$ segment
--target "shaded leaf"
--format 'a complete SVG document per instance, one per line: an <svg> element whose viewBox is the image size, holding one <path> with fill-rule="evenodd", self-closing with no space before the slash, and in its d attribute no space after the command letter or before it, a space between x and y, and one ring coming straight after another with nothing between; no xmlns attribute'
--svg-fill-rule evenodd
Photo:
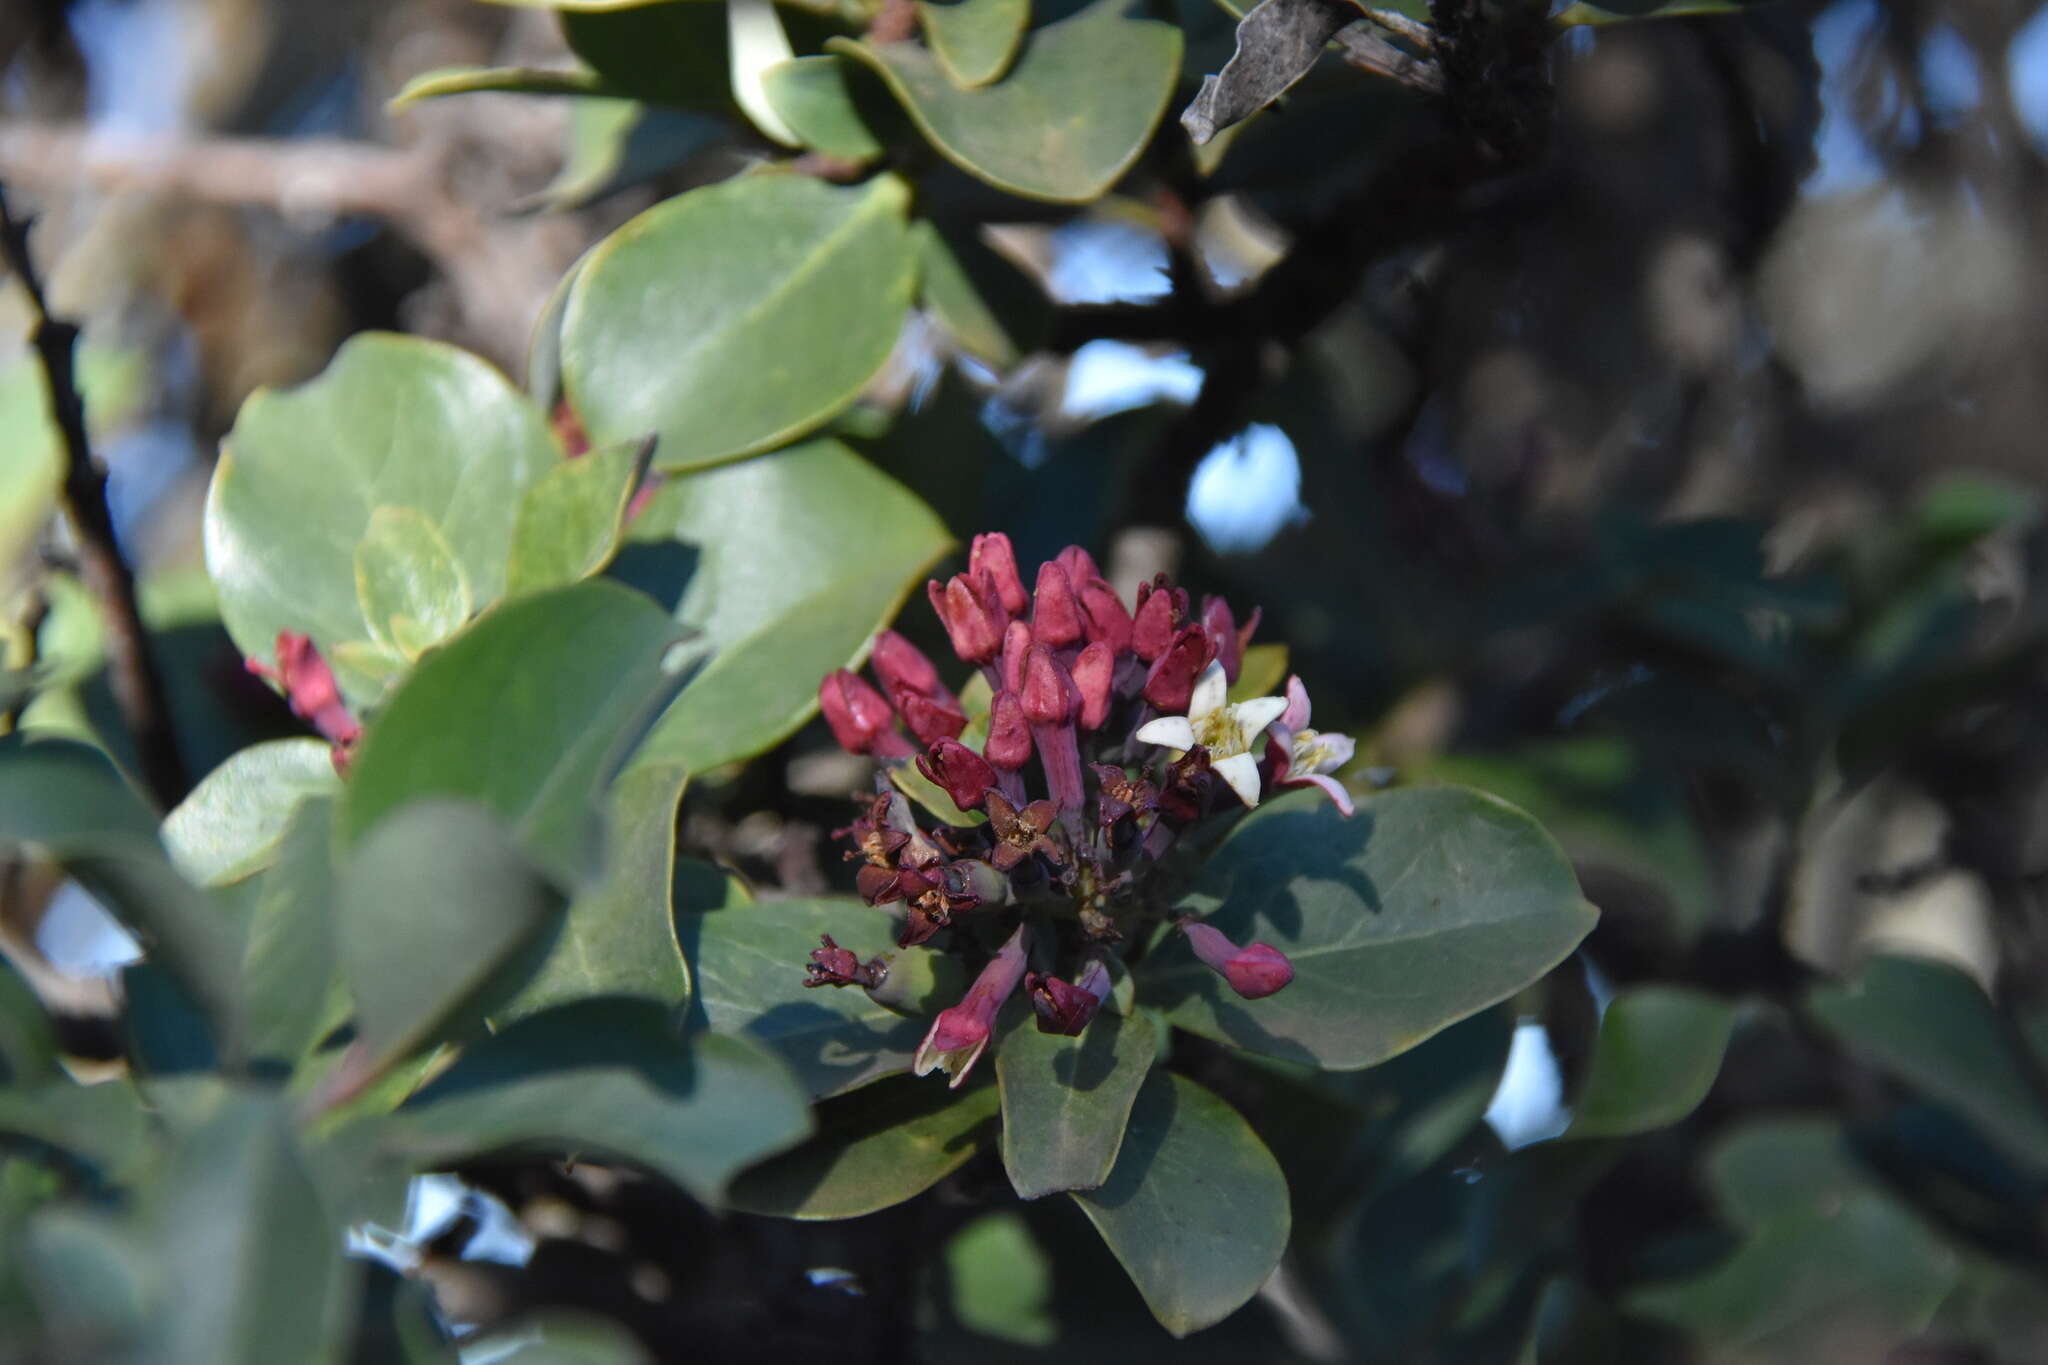
<svg viewBox="0 0 2048 1365"><path fill-rule="evenodd" d="M767 450L801 436L847 406L885 362L897 339L915 279L904 217L908 191L902 181L887 176L843 190L806 176L758 175L686 192L629 221L591 254L571 290L561 329L562 378L571 403L596 443L661 437L656 461L663 470L687 470Z"/></svg>
<svg viewBox="0 0 2048 1365"><path fill-rule="evenodd" d="M555 210L570 210L681 167L728 132L726 125L715 117L627 99L590 97L577 99L570 115L567 152L560 172L537 196L539 202ZM553 295L554 328L558 331L560 306L573 282L573 271L558 283ZM528 385L537 398L551 402L556 395L552 376L545 388L535 377Z"/></svg>
<svg viewBox="0 0 2048 1365"><path fill-rule="evenodd" d="M661 611L643 596L611 582L595 581L554 589L505 604L421 664L366 733L357 752L340 809L337 837L344 846L355 843L394 809L426 795L457 797L477 802L500 817L521 846L566 886L580 886L595 860L599 793L676 682L667 658L678 632Z"/></svg>
<svg viewBox="0 0 2048 1365"><path fill-rule="evenodd" d="M706 3L664 3L625 5L549 5L559 11L563 36L575 55L611 88L635 98L682 109L736 112L728 77L726 18L723 5Z"/></svg>
<svg viewBox="0 0 2048 1365"><path fill-rule="evenodd" d="M861 60L879 72L933 146L961 169L1011 194L1060 202L1083 202L1101 195L1125 173L1148 142L1172 92L1178 71L1183 36L1175 25L1130 17L1131 0L1096 0L1087 9L1030 33L1008 74L996 84L966 91L955 85L933 54L913 43L872 44L834 37L827 46Z"/></svg>
<svg viewBox="0 0 2048 1365"><path fill-rule="evenodd" d="M370 623L358 591L357 548L374 534L371 565L426 566L435 556L416 536L390 530L391 515L429 524L445 545L476 608L500 597L520 492L559 461L560 452L540 411L489 364L452 346L416 338L370 333L351 338L317 379L289 391L260 390L244 403L215 468L205 518L206 563L218 590L222 619L242 654L269 661L280 630L307 633L334 666L345 693L358 706L374 703L404 665L385 619ZM405 636L415 644L445 620L447 575L433 568L412 608L394 612L415 619ZM385 612L381 573L374 572L370 611ZM424 620L415 609L431 601Z"/></svg>
<svg viewBox="0 0 2048 1365"><path fill-rule="evenodd" d="M294 738L264 742L241 750L207 775L165 820L161 832L171 860L185 876L202 885L219 885L240 880L269 864L293 814L306 798L334 793L340 787L329 746L316 738Z"/></svg>
<svg viewBox="0 0 2048 1365"><path fill-rule="evenodd" d="M1053 1192L1096 1188L1108 1179L1122 1145L1131 1108L1152 1065L1157 1046L1154 1029L1144 1015L1121 1015L1104 1009L1078 1038L1043 1034L1028 1021L1011 1030L995 1055L1004 1115L1002 1149L1005 1167L1018 1196L1031 1200Z"/></svg>
<svg viewBox="0 0 2048 1365"><path fill-rule="evenodd" d="M1590 1071L1567 1136L1606 1137L1630 1135L1673 1124L1692 1112L1708 1092L1718 1074L1735 1019L1734 1007L1727 1001L1687 988L1651 985L1621 992L1608 1006L1601 1023Z"/></svg>
<svg viewBox="0 0 2048 1365"><path fill-rule="evenodd" d="M85 1086L63 1078L32 1088L0 1088L0 1133L39 1141L97 1167L110 1182L133 1179L138 1165L149 1153L150 1125L133 1087L120 1081Z"/></svg>
<svg viewBox="0 0 2048 1365"><path fill-rule="evenodd" d="M466 802L429 798L412 802L360 838L340 878L336 938L340 962L356 1005L359 1046L373 1071L414 1051L529 958L533 945L558 925L564 899L488 811Z"/></svg>
<svg viewBox="0 0 2048 1365"><path fill-rule="evenodd" d="M1968 975L1953 967L1925 959L1881 955L1870 958L1854 986L1821 985L1808 992L1807 1008L1830 1033L1933 1099L1950 1106L2035 1170L2048 1167L2048 1117L2005 1040L1990 1001Z"/></svg>
<svg viewBox="0 0 2048 1365"><path fill-rule="evenodd" d="M695 631L711 658L657 725L636 761L680 764L695 772L753 755L783 740L816 712L818 680L834 668L858 665L875 631L893 617L919 578L953 544L943 525L913 494L834 441L819 441L666 484L632 526L631 541L611 572L676 602L675 615Z"/></svg>
<svg viewBox="0 0 2048 1365"><path fill-rule="evenodd" d="M916 9L927 42L940 67L955 85L964 89L985 86L1004 75L1016 54L1030 19L1030 0L917 0Z"/></svg>
<svg viewBox="0 0 2048 1365"><path fill-rule="evenodd" d="M807 1220L851 1218L888 1208L921 1193L961 1165L994 1138L998 1103L995 1086L983 1084L956 1093L934 1077L899 1077L826 1102L816 1108L818 1132L801 1146L739 1176L729 1195L733 1206L747 1212Z"/></svg>
<svg viewBox="0 0 2048 1365"><path fill-rule="evenodd" d="M926 1019L907 1017L874 1000L862 988L805 988L807 957L825 933L864 961L878 954L891 961L926 950L894 948L895 924L887 914L854 900L766 902L677 917L677 936L696 982L693 1005L712 1030L754 1038L782 1058L812 1096L833 1095L906 1069L929 1024Z"/></svg>
<svg viewBox="0 0 2048 1365"><path fill-rule="evenodd" d="M275 861L257 885L247 927L243 964L247 1046L251 1055L296 1062L346 1017L347 999L340 987L335 931L337 881L332 849L332 802L323 797L300 804L282 838Z"/></svg>
<svg viewBox="0 0 2048 1365"><path fill-rule="evenodd" d="M682 1004L690 995L690 975L675 938L673 895L677 812L687 777L679 768L653 766L637 768L621 777L609 793L604 880L574 899L546 959L530 982L492 1016L500 1023L555 1005L595 995L634 996L671 1006Z"/></svg>
<svg viewBox="0 0 2048 1365"><path fill-rule="evenodd" d="M1290 1224L1287 1185L1278 1165L1241 1116L1215 1095L1186 1078L1162 1070L1151 1073L1139 1094L1116 1166L1103 1188L1072 1195L1129 1274L1159 1322L1177 1337L1220 1322L1248 1300L1275 1268L1286 1245Z"/></svg>
<svg viewBox="0 0 2048 1365"><path fill-rule="evenodd" d="M506 593L516 596L578 581L601 571L614 555L624 531L626 512L652 455L650 442L597 449L563 462L529 487L521 499L511 544Z"/></svg>
<svg viewBox="0 0 2048 1365"><path fill-rule="evenodd" d="M1326 44L1344 27L1360 18L1359 8L1342 0L1262 0L1237 25L1235 53L1217 75L1204 77L1198 94L1180 118L1196 145L1208 143L1221 130L1244 120L1287 90L1316 64Z"/></svg>
<svg viewBox="0 0 2048 1365"><path fill-rule="evenodd" d="M706 1203L721 1203L728 1180L742 1168L801 1141L812 1127L806 1098L770 1056L744 1041L709 1033L683 1039L672 1011L653 1001L600 997L571 1003L530 1016L464 1051L454 1065L408 1100L392 1121L392 1141L419 1163L446 1164L498 1151L519 1150L630 1160L663 1174Z"/></svg>
<svg viewBox="0 0 2048 1365"><path fill-rule="evenodd" d="M1349 821L1316 792L1267 801L1232 831L1207 865L1187 905L1237 942L1265 941L1287 953L1297 972L1288 988L1262 1000L1240 1000L1173 935L1138 970L1140 999L1163 1006L1174 1024L1257 1052L1341 1070L1373 1065L1536 980L1570 953L1596 920L1556 844L1521 811L1482 794L1453 788L1417 788L1368 797Z"/></svg>
<svg viewBox="0 0 2048 1365"><path fill-rule="evenodd" d="M1047 1347L1057 1339L1060 1330L1051 1310L1053 1271L1046 1255L1033 1238L1023 1219L1012 1211L982 1215L953 1236L943 1251L955 1318L967 1329L989 1337L1025 1346Z"/></svg>
<svg viewBox="0 0 2048 1365"><path fill-rule="evenodd" d="M998 369L1007 369L1018 361L1018 350L939 230L929 221L921 220L912 226L921 264L920 299L960 349Z"/></svg>
<svg viewBox="0 0 2048 1365"><path fill-rule="evenodd" d="M828 155L860 164L880 157L884 149L862 118L847 85L847 61L833 54L792 58L769 67L761 74L764 95L799 143Z"/></svg>

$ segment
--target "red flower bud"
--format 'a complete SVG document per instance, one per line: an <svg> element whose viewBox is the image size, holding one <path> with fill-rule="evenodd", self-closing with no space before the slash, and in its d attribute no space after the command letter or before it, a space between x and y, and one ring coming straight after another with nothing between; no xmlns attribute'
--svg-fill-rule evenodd
<svg viewBox="0 0 2048 1365"><path fill-rule="evenodd" d="M882 630L875 639L871 659L875 673L885 692L892 697L903 691L935 697L944 691L936 665L906 638L893 630Z"/></svg>
<svg viewBox="0 0 2048 1365"><path fill-rule="evenodd" d="M1222 665L1226 681L1233 684L1238 680L1242 658L1243 645L1237 630L1233 614L1227 602L1219 596L1208 596L1203 600L1202 626L1208 638L1212 655Z"/></svg>
<svg viewBox="0 0 2048 1365"><path fill-rule="evenodd" d="M361 736L361 726L348 711L331 668L308 636L297 632L280 631L275 642L276 669L268 667L254 657L245 661L248 671L276 683L282 690L293 713L313 726L331 744L345 750ZM336 755L337 769L345 760Z"/></svg>
<svg viewBox="0 0 2048 1365"><path fill-rule="evenodd" d="M1102 577L1099 568L1086 550L1077 545L1069 545L1056 556L1055 561L1067 574L1071 581L1077 584L1087 579Z"/></svg>
<svg viewBox="0 0 2048 1365"><path fill-rule="evenodd" d="M999 598L1012 616L1022 614L1028 602L1011 542L1005 534L997 532L975 536L970 549L969 572L978 578L985 574L994 582Z"/></svg>
<svg viewBox="0 0 2048 1365"><path fill-rule="evenodd" d="M1020 697L1023 714L1033 725L1054 725L1069 721L1080 700L1074 681L1044 645L1036 643L1028 653Z"/></svg>
<svg viewBox="0 0 2048 1365"><path fill-rule="evenodd" d="M1138 605L1133 624L1132 646L1140 659L1149 663L1163 655L1170 646L1179 627L1182 614L1176 601L1174 591L1155 584L1140 585L1138 596Z"/></svg>
<svg viewBox="0 0 2048 1365"><path fill-rule="evenodd" d="M984 756L993 767L1012 772L1022 768L1031 756L1032 744L1030 729L1017 693L1007 691L996 694L992 702L989 735L984 747Z"/></svg>
<svg viewBox="0 0 2048 1365"><path fill-rule="evenodd" d="M965 728L966 716L950 693L929 697L905 691L897 693L897 702L906 723L920 743L929 746L941 740L957 737Z"/></svg>
<svg viewBox="0 0 2048 1365"><path fill-rule="evenodd" d="M1209 661L1209 641L1199 626L1189 626L1182 629L1153 664L1143 688L1143 697L1167 715L1186 713L1191 699L1194 682Z"/></svg>
<svg viewBox="0 0 2048 1365"><path fill-rule="evenodd" d="M1075 588L1080 600L1087 636L1091 642L1101 642L1107 645L1113 654L1121 654L1132 645L1133 621L1130 613L1112 587L1099 577L1080 581Z"/></svg>
<svg viewBox="0 0 2048 1365"><path fill-rule="evenodd" d="M907 747L892 728L893 713L887 701L870 685L850 670L838 669L821 680L819 697L821 709L838 742L850 753L867 754L881 748L886 752L893 748L907 752Z"/></svg>
<svg viewBox="0 0 2048 1365"><path fill-rule="evenodd" d="M1022 620L1012 620L1005 633L1000 663L1004 689L1014 692L1021 691L1025 661L1033 641L1032 628Z"/></svg>
<svg viewBox="0 0 2048 1365"><path fill-rule="evenodd" d="M1024 985L1037 1018L1037 1028L1043 1033L1073 1036L1080 1034L1098 1011L1110 990L1110 979L1106 969L1097 961L1091 963L1078 984L1071 984L1058 978L1026 974Z"/></svg>
<svg viewBox="0 0 2048 1365"><path fill-rule="evenodd" d="M978 664L989 662L998 653L1009 617L993 579L958 574L942 587L936 580L928 582L928 595L947 632L956 654L966 662Z"/></svg>
<svg viewBox="0 0 2048 1365"><path fill-rule="evenodd" d="M1112 647L1100 640L1086 646L1076 659L1071 671L1071 678L1080 696L1079 728L1084 731L1098 730L1107 719L1112 697L1112 684L1116 663Z"/></svg>
<svg viewBox="0 0 2048 1365"><path fill-rule="evenodd" d="M1285 954L1265 943L1253 943L1241 949L1214 927L1191 919L1182 919L1179 926L1197 957L1223 976L1233 991L1245 999L1258 999L1276 993L1292 981L1295 972Z"/></svg>
<svg viewBox="0 0 2048 1365"><path fill-rule="evenodd" d="M995 771L983 757L953 738L943 738L933 743L929 756L918 756L917 766L926 777L945 790L955 806L964 811L978 808L983 804L988 790L996 785Z"/></svg>
<svg viewBox="0 0 2048 1365"><path fill-rule="evenodd" d="M1033 636L1037 642L1054 647L1069 645L1083 638L1085 629L1081 608L1065 570L1056 562L1041 564L1037 580L1032 621Z"/></svg>

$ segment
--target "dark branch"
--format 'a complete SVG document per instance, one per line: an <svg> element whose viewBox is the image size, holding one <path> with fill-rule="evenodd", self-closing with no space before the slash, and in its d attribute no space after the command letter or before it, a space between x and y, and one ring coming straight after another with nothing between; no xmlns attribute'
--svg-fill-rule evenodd
<svg viewBox="0 0 2048 1365"><path fill-rule="evenodd" d="M30 302L34 319L31 340L41 362L52 413L63 442L66 464L61 497L77 535L80 574L99 605L104 628L111 688L130 733L146 785L166 811L184 797L190 786L173 734L160 672L138 610L133 573L120 552L106 494L106 476L93 457L75 367L78 327L51 314L28 247L29 220L15 217L0 184L0 257L20 282Z"/></svg>

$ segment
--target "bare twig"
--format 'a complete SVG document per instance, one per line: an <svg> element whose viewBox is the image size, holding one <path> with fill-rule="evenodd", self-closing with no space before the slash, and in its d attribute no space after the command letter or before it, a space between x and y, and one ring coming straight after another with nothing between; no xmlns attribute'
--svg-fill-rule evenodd
<svg viewBox="0 0 2048 1365"><path fill-rule="evenodd" d="M1446 87L1442 71L1433 61L1414 55L1371 33L1362 20L1339 31L1332 40L1344 61L1358 69L1386 77L1416 90L1431 94L1442 94Z"/></svg>
<svg viewBox="0 0 2048 1365"><path fill-rule="evenodd" d="M93 458L75 370L76 325L52 315L28 248L29 221L15 217L7 203L4 185L0 185L0 255L20 282L30 304L34 320L31 340L40 360L52 410L67 456L62 498L77 535L81 575L99 605L104 626L111 689L130 732L147 786L164 809L172 808L190 788L170 722L161 675L138 610L133 573L120 551L106 495L106 475Z"/></svg>

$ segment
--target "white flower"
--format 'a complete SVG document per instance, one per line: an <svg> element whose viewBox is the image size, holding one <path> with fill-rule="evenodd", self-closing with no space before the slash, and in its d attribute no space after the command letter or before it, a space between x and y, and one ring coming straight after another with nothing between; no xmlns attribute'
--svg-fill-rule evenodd
<svg viewBox="0 0 2048 1365"><path fill-rule="evenodd" d="M1288 701L1279 697L1263 697L1235 703L1227 702L1228 685L1221 663L1212 661L1196 681L1186 717L1161 717L1148 722L1135 733L1138 740L1184 752L1199 746L1208 751L1212 769L1225 780L1246 805L1256 807L1260 799L1259 752L1263 732L1286 711Z"/></svg>
<svg viewBox="0 0 2048 1365"><path fill-rule="evenodd" d="M1324 790L1347 818L1354 812L1348 791L1330 775L1353 758L1356 745L1352 737L1333 733L1322 733L1306 727L1311 714L1309 698L1298 676L1289 678L1285 711L1272 727L1272 734L1286 752L1286 764L1276 773L1274 786L1314 785Z"/></svg>

